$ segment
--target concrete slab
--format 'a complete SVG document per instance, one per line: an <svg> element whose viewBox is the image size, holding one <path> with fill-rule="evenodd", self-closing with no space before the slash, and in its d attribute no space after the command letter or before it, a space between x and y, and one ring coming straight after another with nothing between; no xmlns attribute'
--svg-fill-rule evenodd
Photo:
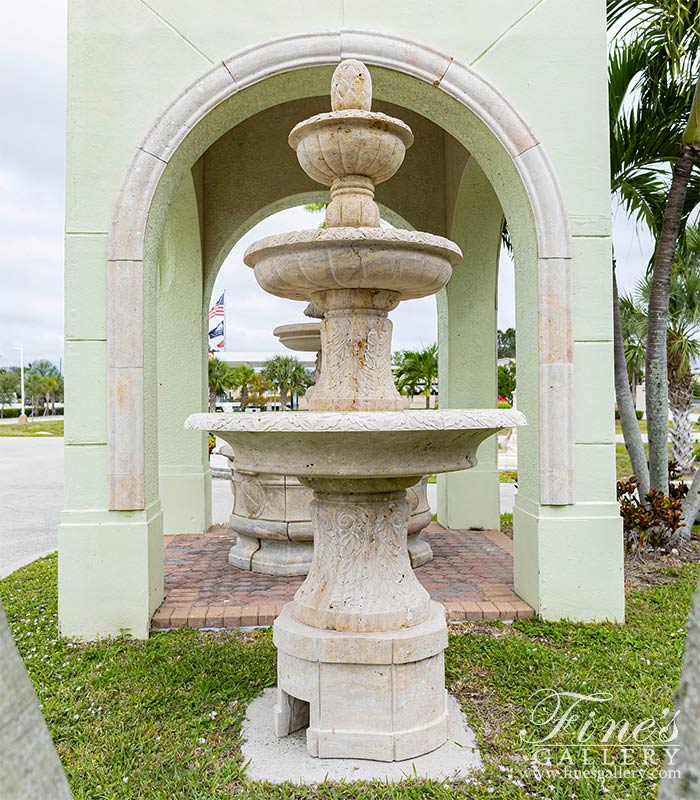
<svg viewBox="0 0 700 800"><path fill-rule="evenodd" d="M394 783L409 778L419 777L439 780L464 778L482 766L481 756L476 746L476 740L456 699L448 695L449 727L449 739L446 744L434 751L418 758L397 762L384 762L354 759L321 759L308 756L306 749L306 731L302 730L283 738L274 737L272 722L277 689L271 688L266 690L249 705L243 725L242 759L248 763L246 775L249 780L273 783L315 784L325 782L347 782L379 780Z"/></svg>

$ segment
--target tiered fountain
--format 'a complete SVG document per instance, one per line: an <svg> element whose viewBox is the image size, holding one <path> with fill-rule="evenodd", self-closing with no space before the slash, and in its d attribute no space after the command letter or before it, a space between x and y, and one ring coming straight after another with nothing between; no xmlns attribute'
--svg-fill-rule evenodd
<svg viewBox="0 0 700 800"><path fill-rule="evenodd" d="M289 141L307 175L332 189L324 228L268 237L252 245L244 257L262 287L273 295L311 302L321 312L322 368L309 402L309 413L195 414L186 421L190 429L214 431L234 448L237 467L246 471L292 475L313 490L312 513L315 545L312 565L306 580L275 622L274 639L278 652L278 692L274 724L278 737L307 726L307 751L314 756L398 761L427 753L447 741L448 727L443 657L448 637L443 606L432 602L412 570L407 550L407 524L410 512L405 490L426 474L473 468L479 444L502 428L525 424L524 415L512 410L403 410L391 373L391 324L387 315L402 300L432 295L446 284L462 253L453 242L431 234L380 228L373 186L394 176L414 136L401 120L371 111L371 79L360 61L341 62L332 79L332 112L312 117L293 128Z"/></svg>

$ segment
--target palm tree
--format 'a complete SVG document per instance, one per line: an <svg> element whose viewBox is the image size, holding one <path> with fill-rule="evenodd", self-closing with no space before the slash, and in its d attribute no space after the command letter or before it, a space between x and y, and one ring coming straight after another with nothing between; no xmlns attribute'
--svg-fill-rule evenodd
<svg viewBox="0 0 700 800"><path fill-rule="evenodd" d="M231 368L231 388L240 390L241 411L245 411L249 402L249 398L251 385L251 381L256 373L252 366L245 364L241 364Z"/></svg>
<svg viewBox="0 0 700 800"><path fill-rule="evenodd" d="M684 213L687 206L687 192L694 166L700 164L700 83L696 84L692 108L688 101L680 114L671 108L678 83L695 83L700 52L700 0L608 0L608 25L619 42L632 35L645 52L645 62L638 85L640 108L675 119L681 124L688 120L675 142L675 151L668 160L672 167L670 185L663 195L662 212L653 262L649 306L649 324L645 367L650 485L664 492L668 492L668 463L667 454L668 382L666 352L666 341L671 277L678 238L682 230Z"/></svg>
<svg viewBox="0 0 700 800"><path fill-rule="evenodd" d="M0 370L0 418L4 416L4 410L5 404L12 402L14 398L20 389L20 381L19 376L16 372L8 370Z"/></svg>
<svg viewBox="0 0 700 800"><path fill-rule="evenodd" d="M217 358L214 357L209 359L208 366L209 406L209 412L215 412L216 408L216 398L221 394L232 387L232 370L229 365Z"/></svg>
<svg viewBox="0 0 700 800"><path fill-rule="evenodd" d="M690 413L692 402L692 381L691 364L700 354L700 254L677 259L670 289L669 318L667 336L667 368L669 379L669 398L674 427L672 433L672 455L683 471L691 471L693 463L693 445ZM638 286L633 298L623 297L629 328L637 341L645 341L649 324L648 309L651 290L650 280L647 276Z"/></svg>
<svg viewBox="0 0 700 800"><path fill-rule="evenodd" d="M627 368L627 376L632 397L636 398L636 389L642 383L646 356L646 342L643 334L639 333L639 327L637 323L637 308L633 298L628 295L624 295L618 299L624 348L624 358Z"/></svg>
<svg viewBox="0 0 700 800"><path fill-rule="evenodd" d="M298 358L293 356L277 355L265 362L262 372L263 377L271 383L279 390L281 411L287 411L287 398L289 393L302 392L310 385L310 376Z"/></svg>
<svg viewBox="0 0 700 800"><path fill-rule="evenodd" d="M35 416L39 406L40 400L46 396L51 378L37 374L30 374L25 381L25 393L31 404L32 408L32 416Z"/></svg>
<svg viewBox="0 0 700 800"><path fill-rule="evenodd" d="M53 377L57 378L60 374L58 368L50 361L46 359L39 359L30 363L27 368L27 375L38 375L44 377Z"/></svg>
<svg viewBox="0 0 700 800"><path fill-rule="evenodd" d="M55 410L55 397L59 387L59 377L49 376L44 377L44 415L48 415L50 407L53 414Z"/></svg>
<svg viewBox="0 0 700 800"><path fill-rule="evenodd" d="M434 343L420 351L403 351L397 354L396 360L397 366L394 377L397 388L403 393L411 397L417 394L426 396L426 408L430 408L430 398L433 388L437 384L438 376L438 361L437 344Z"/></svg>
<svg viewBox="0 0 700 800"><path fill-rule="evenodd" d="M619 42L610 52L608 70L611 173L611 190L613 197L631 217L647 227L655 237L659 233L667 188L668 165L677 157L679 140L683 131L683 119L692 87L686 79L679 77L666 82L664 102L641 102L640 98L646 81L648 61L647 47L641 40ZM628 367L624 355L624 341L617 295L615 261L613 257L613 300L615 385L617 405L626 446L643 496L649 490L649 473L628 378ZM700 195L700 186L696 180L691 187L684 209L684 221Z"/></svg>

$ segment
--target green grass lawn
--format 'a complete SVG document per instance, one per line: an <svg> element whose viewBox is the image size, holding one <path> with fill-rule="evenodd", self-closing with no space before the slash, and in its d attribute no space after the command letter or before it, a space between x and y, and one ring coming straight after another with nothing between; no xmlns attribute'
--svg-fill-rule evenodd
<svg viewBox="0 0 700 800"><path fill-rule="evenodd" d="M638 420L639 427L641 433L647 433L647 423L646 418L642 420ZM615 419L615 428L616 434L622 435L622 430L620 420Z"/></svg>
<svg viewBox="0 0 700 800"><path fill-rule="evenodd" d="M64 420L53 420L39 417L28 421L27 425L21 426L17 423L5 424L0 425L0 436L64 436Z"/></svg>
<svg viewBox="0 0 700 800"><path fill-rule="evenodd" d="M56 559L54 555L28 566L0 582L0 592L18 647L31 674L76 800L143 798L151 800L240 798L477 798L598 799L602 797L639 799L653 796L654 777L648 774L604 781L606 795L600 780L534 773L529 762L534 749L520 740L519 732L529 726L533 692L546 688L589 694L607 691L613 695L604 713L617 720L658 719L664 708L670 707L680 668L687 612L697 575L696 564L671 568L660 583L629 593L627 625L550 623L535 619L506 626L499 623L466 624L451 633L446 662L447 688L458 697L478 738L486 768L465 783L430 783L414 780L400 786L361 784L311 787L267 786L246 781L240 751L240 732L247 702L275 681L275 657L270 632L212 634L187 630L156 634L147 642L120 640L84 645L58 639L56 623ZM574 742L574 732L559 734L562 742Z"/></svg>

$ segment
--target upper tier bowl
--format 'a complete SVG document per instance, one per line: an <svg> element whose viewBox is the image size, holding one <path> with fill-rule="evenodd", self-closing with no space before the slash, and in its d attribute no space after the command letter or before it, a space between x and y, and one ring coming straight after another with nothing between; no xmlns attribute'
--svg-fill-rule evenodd
<svg viewBox="0 0 700 800"><path fill-rule="evenodd" d="M299 300L309 300L314 292L342 289L369 289L394 291L404 300L433 295L446 284L452 274L452 268L462 260L462 253L457 245L445 238L427 233L394 229L336 227L279 234L264 238L252 244L244 254L244 262L255 270L255 278L264 290L277 296Z"/></svg>
<svg viewBox="0 0 700 800"><path fill-rule="evenodd" d="M526 425L525 416L517 410L489 409L463 410L436 410L385 412L323 412L201 413L190 415L184 426L189 429L214 432L235 450L237 468L245 471L279 473L295 477L322 479L344 478L358 480L414 478L427 474L455 471L475 466L477 449L480 443L503 428Z"/></svg>
<svg viewBox="0 0 700 800"><path fill-rule="evenodd" d="M330 186L335 179L350 175L366 175L375 185L391 178L402 164L406 149L413 143L413 134L407 124L381 113L355 109L346 109L317 115L301 122L292 129L288 141L295 150L301 167L314 181Z"/></svg>

